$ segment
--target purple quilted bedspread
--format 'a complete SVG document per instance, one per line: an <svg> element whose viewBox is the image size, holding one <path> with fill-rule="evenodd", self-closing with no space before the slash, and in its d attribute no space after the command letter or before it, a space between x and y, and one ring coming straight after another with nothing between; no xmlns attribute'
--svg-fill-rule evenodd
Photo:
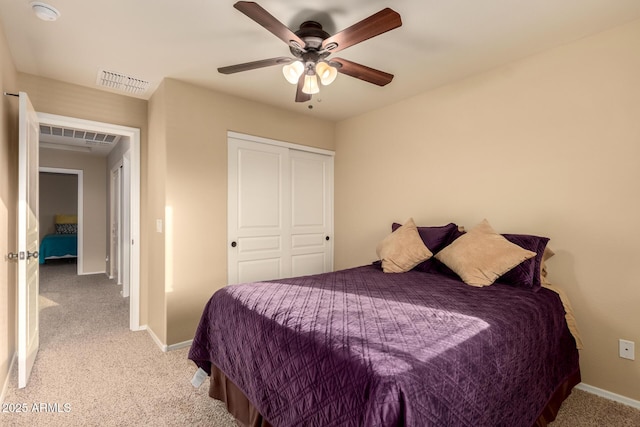
<svg viewBox="0 0 640 427"><path fill-rule="evenodd" d="M565 321L563 307L558 295L546 289L535 292L499 284L483 288L470 287L452 277L414 271L401 274L385 274L375 264L332 273L267 282L227 286L215 293L205 308L188 357L208 373L212 363L219 367L244 393L273 426L531 426L558 386L578 369L578 353Z"/></svg>

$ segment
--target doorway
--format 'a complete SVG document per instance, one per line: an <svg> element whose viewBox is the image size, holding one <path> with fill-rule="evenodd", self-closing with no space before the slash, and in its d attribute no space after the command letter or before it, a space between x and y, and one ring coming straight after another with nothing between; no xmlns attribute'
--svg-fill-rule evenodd
<svg viewBox="0 0 640 427"><path fill-rule="evenodd" d="M84 228L83 201L83 171L76 169L57 168L47 167L39 167L40 177L40 216L39 214L40 242L44 235L53 230L48 230L47 227L53 228L54 221L53 214L60 213L65 215L74 214L77 218L77 230L76 234L77 242L77 274L80 275L84 273L83 262L83 232ZM43 194L41 193L47 191L45 184L42 179L43 173L64 176L75 176L74 188L61 188L60 192L68 192L73 191L76 205L73 210L68 209L64 210L56 209L60 206L60 199L57 194L53 196L58 206L53 209L49 209L47 213L42 211L47 209L47 204L42 200Z"/></svg>
<svg viewBox="0 0 640 427"><path fill-rule="evenodd" d="M130 329L134 331L143 329L140 325L140 207L140 130L135 128L45 113L37 113L38 119L41 125L75 128L98 133L107 133L121 136L129 141L128 147L117 154L127 170L123 172L123 195L122 199L123 207L122 211L123 215L122 224L126 224L129 231L127 238L122 245L123 263L122 270L128 272L129 278L129 302L130 309L129 324ZM107 261L105 257L105 270L108 274ZM106 169L105 174L110 173ZM107 241L112 241L109 237Z"/></svg>

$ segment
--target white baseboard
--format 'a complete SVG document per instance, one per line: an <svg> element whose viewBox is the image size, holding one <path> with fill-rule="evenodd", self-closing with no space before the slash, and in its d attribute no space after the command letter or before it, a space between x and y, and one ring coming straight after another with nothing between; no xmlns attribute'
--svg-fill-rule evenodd
<svg viewBox="0 0 640 427"><path fill-rule="evenodd" d="M189 340L174 344L170 345L163 344L161 341L153 331L145 325L143 328L147 330L147 331L154 341L163 352L166 352L175 350L190 346L193 340Z"/></svg>
<svg viewBox="0 0 640 427"><path fill-rule="evenodd" d="M17 353L14 353L11 359L11 360L7 374L7 376L3 385L0 395L0 404L4 403L4 399L5 399L11 377L11 376L15 362L17 358Z"/></svg>
<svg viewBox="0 0 640 427"><path fill-rule="evenodd" d="M640 409L640 401L633 399L596 387L583 383L579 383L575 388L589 393L597 395L604 398L624 404L635 408Z"/></svg>
<svg viewBox="0 0 640 427"><path fill-rule="evenodd" d="M130 330L135 332L136 331L141 331L146 330L148 329L147 325L138 325L138 328L136 329L130 329Z"/></svg>
<svg viewBox="0 0 640 427"><path fill-rule="evenodd" d="M105 274L106 276L106 271L104 270L100 271L96 271L92 272L84 271L80 273L77 274L79 275L88 275Z"/></svg>
<svg viewBox="0 0 640 427"><path fill-rule="evenodd" d="M182 348L189 347L190 347L193 341L192 339L190 340L189 340L174 344L168 346L167 349L169 351L177 350Z"/></svg>
<svg viewBox="0 0 640 427"><path fill-rule="evenodd" d="M146 329L149 334L153 340L163 352L167 352L167 345L163 344L162 342L153 331L152 329L146 326L143 328Z"/></svg>

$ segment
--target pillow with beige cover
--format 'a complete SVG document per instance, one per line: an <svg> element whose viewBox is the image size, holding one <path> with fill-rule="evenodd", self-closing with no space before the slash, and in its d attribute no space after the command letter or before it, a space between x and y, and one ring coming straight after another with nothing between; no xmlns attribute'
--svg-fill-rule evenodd
<svg viewBox="0 0 640 427"><path fill-rule="evenodd" d="M414 220L411 217L405 224L398 228L384 239L377 245L376 252L378 256L382 261L382 268L385 273L402 273L410 270L420 263L432 257L432 253L423 242L419 234Z"/></svg>
<svg viewBox="0 0 640 427"><path fill-rule="evenodd" d="M542 260L541 265L541 269L540 274L542 283L545 283L546 281L547 272L546 261L554 255L556 254L547 246L544 251Z"/></svg>
<svg viewBox="0 0 640 427"><path fill-rule="evenodd" d="M479 287L488 286L494 283L496 279L522 262L535 256L535 252L526 250L515 244L510 242L492 228L485 218L482 222L457 239L434 256L456 273L466 284Z"/></svg>
<svg viewBox="0 0 640 427"><path fill-rule="evenodd" d="M581 337L569 298L563 290L552 284L547 279L546 261L556 254L548 247L546 247L543 255L543 259L541 265L541 274L542 286L557 293L562 301L565 311L565 317L568 327L576 342L576 348L580 350L584 349Z"/></svg>

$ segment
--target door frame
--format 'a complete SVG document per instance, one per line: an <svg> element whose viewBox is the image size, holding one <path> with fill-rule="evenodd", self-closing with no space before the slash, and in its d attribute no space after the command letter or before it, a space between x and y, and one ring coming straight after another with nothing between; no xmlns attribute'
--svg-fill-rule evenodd
<svg viewBox="0 0 640 427"><path fill-rule="evenodd" d="M39 167L39 172L60 174L73 175L77 175L77 244L77 274L80 275L84 274L83 259L83 232L84 228L83 223L83 170L52 167Z"/></svg>
<svg viewBox="0 0 640 427"><path fill-rule="evenodd" d="M39 123L65 127L77 128L118 135L128 138L130 142L129 157L130 170L129 191L129 206L126 212L129 217L130 231L129 251L130 257L130 309L129 326L132 331L144 330L140 323L140 178L141 156L140 129L131 127L46 113L37 112Z"/></svg>
<svg viewBox="0 0 640 427"><path fill-rule="evenodd" d="M282 141L262 137L240 133L232 131L227 131L227 141L231 138L253 142L282 147L295 150L326 155L328 156L335 157L335 151L304 145Z"/></svg>
<svg viewBox="0 0 640 427"><path fill-rule="evenodd" d="M119 161L111 168L109 178L111 183L110 187L109 232L109 242L110 250L108 255L110 259L109 266L110 266L108 274L110 278L116 279L117 284L122 285L123 278L122 273L122 258L123 254L122 247L123 243L122 238L122 213L123 209L122 172L123 162ZM117 236L113 235L114 226L116 224Z"/></svg>

